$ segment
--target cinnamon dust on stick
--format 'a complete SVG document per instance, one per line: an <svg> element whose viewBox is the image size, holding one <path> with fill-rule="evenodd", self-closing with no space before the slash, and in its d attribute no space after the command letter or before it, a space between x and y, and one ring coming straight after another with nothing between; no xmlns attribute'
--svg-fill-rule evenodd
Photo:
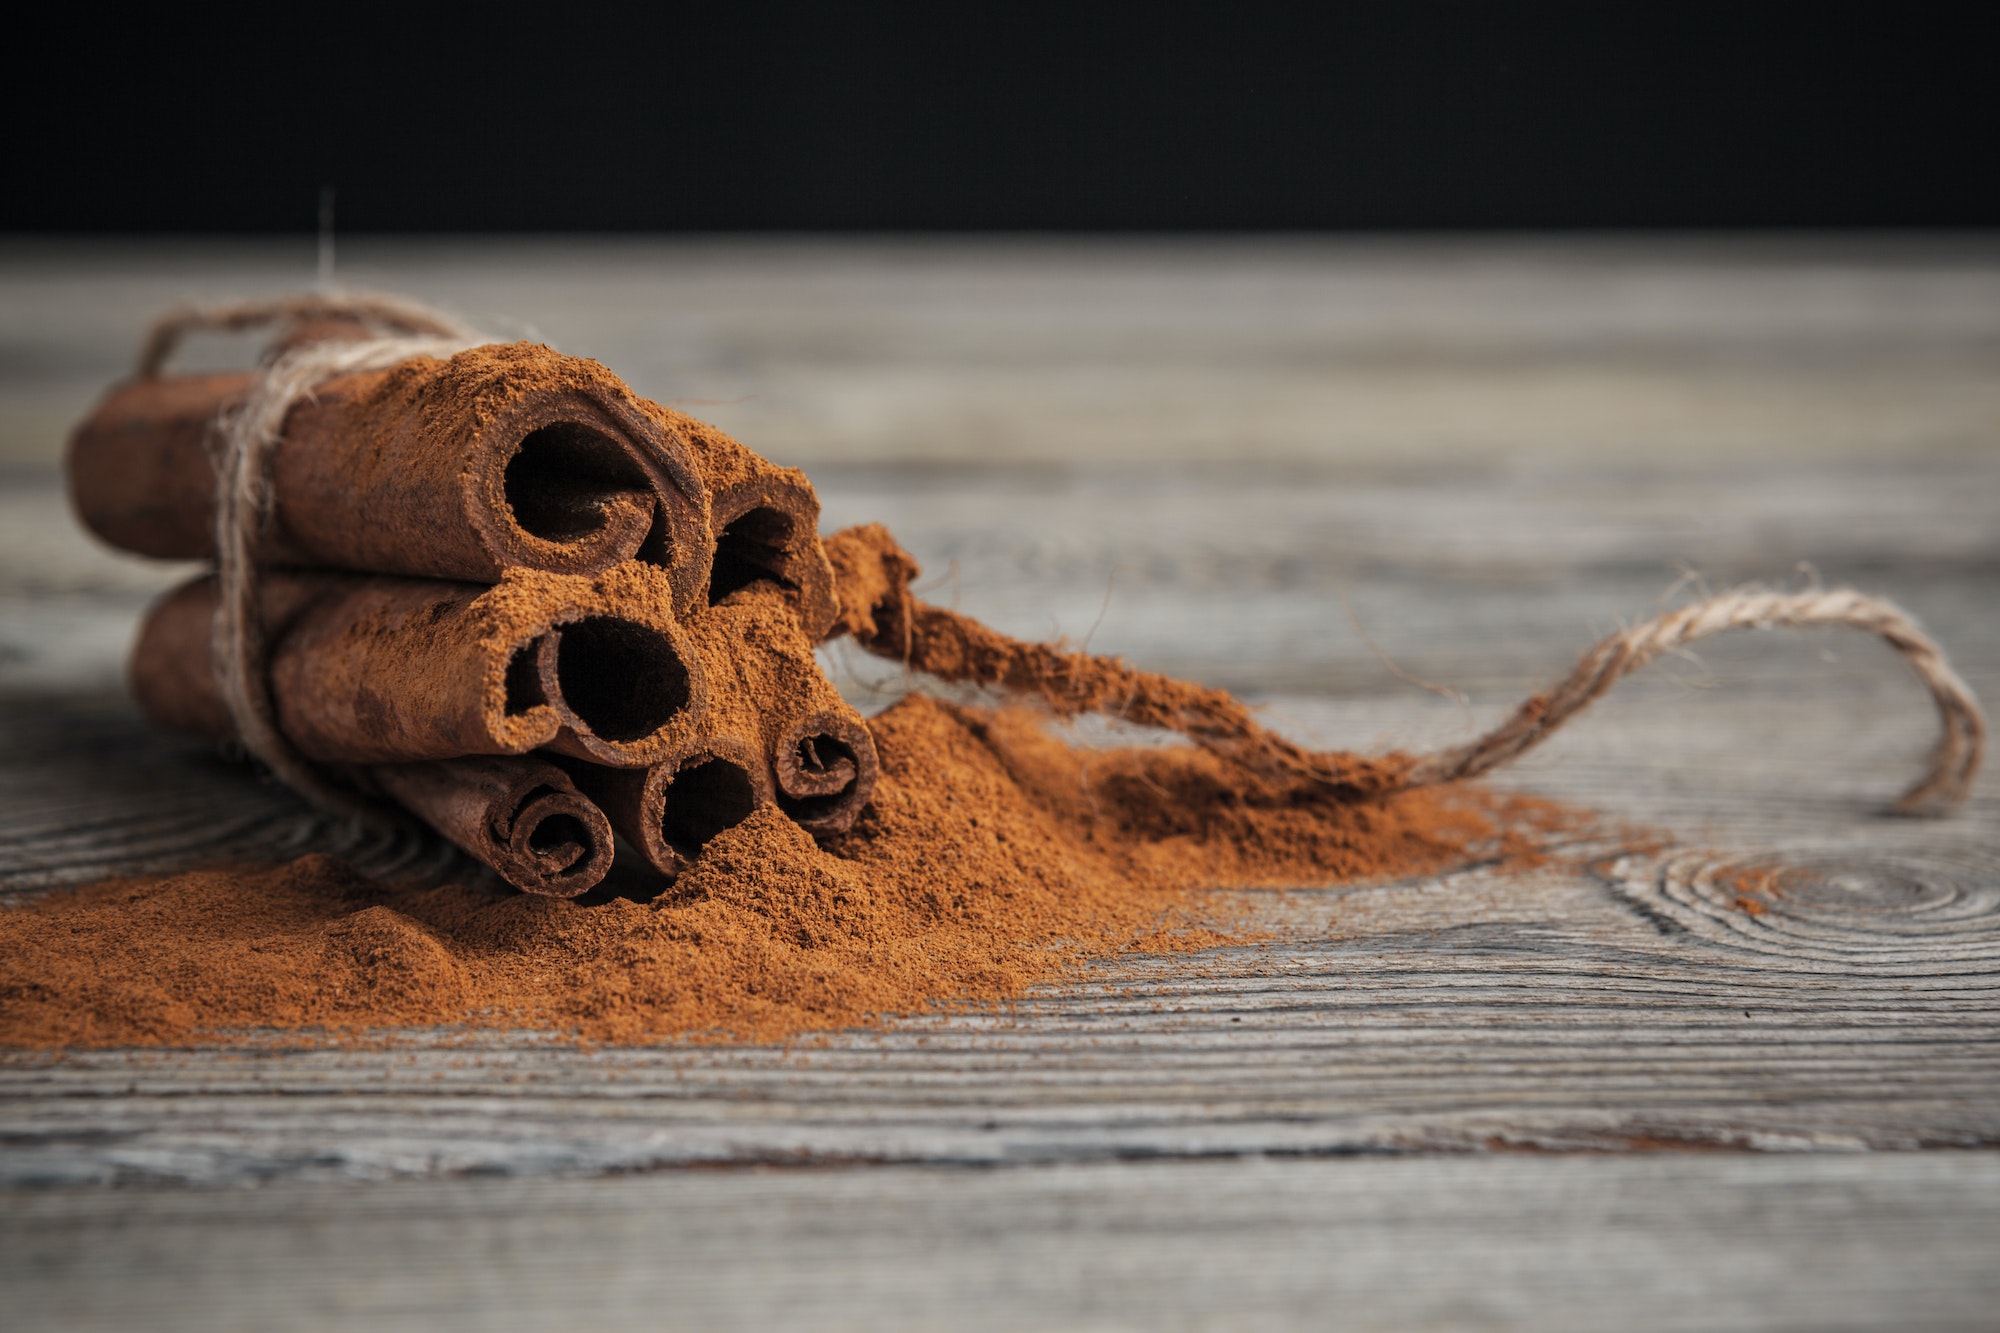
<svg viewBox="0 0 2000 1333"><path fill-rule="evenodd" d="M1049 734L1035 713L968 708L913 695L871 720L882 771L873 801L850 832L818 843L772 806L712 838L692 866L656 900L579 903L462 885L395 885L367 879L329 857L105 883L0 911L0 1043L17 1047L104 1046L353 1038L372 1030L440 1025L542 1029L605 1042L769 1040L875 1023L892 1014L953 1010L1010 999L1092 961L1125 952L1197 949L1227 941L1205 888L1319 884L1430 873L1482 856L1532 851L1498 796L1450 786L1361 801L1324 791L1247 792L1227 763L1196 747L1077 750Z"/></svg>

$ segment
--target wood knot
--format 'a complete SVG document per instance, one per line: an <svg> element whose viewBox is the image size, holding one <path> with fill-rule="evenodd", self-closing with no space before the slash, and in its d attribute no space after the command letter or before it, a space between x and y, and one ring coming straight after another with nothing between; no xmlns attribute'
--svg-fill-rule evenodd
<svg viewBox="0 0 2000 1333"><path fill-rule="evenodd" d="M1802 969L1876 972L1963 966L1987 967L2000 962L2000 883L1991 864L1948 850L1885 854L1806 850L1744 856L1684 849L1655 856L1627 856L1612 866L1611 881L1618 894L1655 923L1731 949L1748 950L1796 962Z"/></svg>

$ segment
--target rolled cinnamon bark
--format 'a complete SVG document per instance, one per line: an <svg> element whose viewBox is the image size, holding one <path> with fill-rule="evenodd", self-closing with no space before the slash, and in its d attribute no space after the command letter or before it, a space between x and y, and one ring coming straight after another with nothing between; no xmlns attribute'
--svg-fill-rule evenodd
<svg viewBox="0 0 2000 1333"><path fill-rule="evenodd" d="M455 844L496 871L513 886L527 892L558 898L572 898L599 884L612 865L615 845L609 820L555 764L534 757L478 757L420 763L372 766L365 773L375 784Z"/></svg>
<svg viewBox="0 0 2000 1333"><path fill-rule="evenodd" d="M706 497L685 441L602 365L530 343L480 346L443 360L420 356L391 369L333 378L292 410L269 459L271 518L256 553L262 562L486 582L515 566L585 576L634 558L666 568L679 607L699 605L708 583L710 552ZM214 442L218 418L242 404L254 375L145 377L115 387L71 437L67 464L73 504L86 526L113 546L165 558L200 558L214 554Z"/></svg>
<svg viewBox="0 0 2000 1333"><path fill-rule="evenodd" d="M604 808L615 830L661 875L671 880L688 867L713 837L777 799L764 730L769 700L754 692L775 673L757 665L789 650L792 668L800 662L817 674L792 605L775 586L764 584L717 608L697 613L687 631L707 669L708 695L701 736L677 753L644 770L618 770L565 760L565 765L580 787ZM752 646L769 641L781 645L775 649Z"/></svg>
<svg viewBox="0 0 2000 1333"><path fill-rule="evenodd" d="M825 639L836 616L832 572L819 537L819 503L809 479L800 470L776 466L709 424L644 399L641 405L666 433L685 440L708 495L708 519L715 545L705 601L715 606L748 586L771 586L785 594L813 643Z"/></svg>
<svg viewBox="0 0 2000 1333"><path fill-rule="evenodd" d="M812 645L781 588L755 583L696 616L687 629L710 672L712 726L725 725L759 735L776 805L809 832L822 835L847 831L870 800L880 771L876 751L865 722L828 681L815 659Z"/></svg>
<svg viewBox="0 0 2000 1333"><path fill-rule="evenodd" d="M759 808L774 803L774 792L760 740L713 734L684 753L642 770L614 769L571 762L567 767L576 781L603 808L616 832L641 853L653 869L670 880L692 864L712 837L742 822Z"/></svg>
<svg viewBox="0 0 2000 1333"><path fill-rule="evenodd" d="M842 700L832 707L816 709L781 726L773 746L778 807L810 833L821 835L848 831L868 803L879 776L879 762L872 738L860 714Z"/></svg>
<svg viewBox="0 0 2000 1333"><path fill-rule="evenodd" d="M626 563L589 580L518 569L493 587L322 573L269 573L261 581L260 610L270 645L268 675L278 728L301 756L318 762L370 764L520 753L543 747L606 764L639 768L681 751L699 735L707 700L706 675L668 609L666 578L647 566ZM131 662L133 692L151 718L170 728L226 739L235 729L213 667L210 636L219 598L215 579L204 576L176 590L155 606L142 628Z"/></svg>

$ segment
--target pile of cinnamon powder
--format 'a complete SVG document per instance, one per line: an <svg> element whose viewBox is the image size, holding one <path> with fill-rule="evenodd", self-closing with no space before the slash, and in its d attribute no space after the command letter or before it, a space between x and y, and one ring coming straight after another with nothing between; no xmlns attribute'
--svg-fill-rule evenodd
<svg viewBox="0 0 2000 1333"><path fill-rule="evenodd" d="M767 1040L1009 999L1091 961L1124 952L1189 950L1222 944L1204 888L1326 884L1433 872L1480 856L1530 853L1511 801L1470 788L1421 789L1370 801L1304 792L1251 792L1215 758L1195 748L1078 750L1051 736L1035 714L970 708L912 695L872 720L883 772L873 803L851 832L820 845L771 808L710 841L695 866L654 900L562 901L465 884L399 885L367 879L330 857L111 882L0 910L0 1045L38 1047L244 1041L348 1039L389 1029L446 1024L550 1030L596 1041Z"/></svg>

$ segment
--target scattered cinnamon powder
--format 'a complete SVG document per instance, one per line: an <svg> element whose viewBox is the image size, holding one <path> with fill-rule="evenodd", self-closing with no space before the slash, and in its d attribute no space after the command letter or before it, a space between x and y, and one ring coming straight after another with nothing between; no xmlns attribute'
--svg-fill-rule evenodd
<svg viewBox="0 0 2000 1333"><path fill-rule="evenodd" d="M1001 1002L1090 961L1123 952L1198 949L1225 941L1200 890L1218 886L1319 884L1433 872L1481 856L1532 852L1503 797L1451 786L1363 801L1309 788L1245 789L1240 771L1195 747L1082 751L1050 735L1036 714L964 707L913 695L872 720L883 771L874 801L851 832L820 845L770 807L710 841L693 867L655 900L561 901L466 884L418 885L374 882L329 857L104 883L0 911L0 1043L17 1047L108 1046L357 1036L370 1030L447 1025L548 1029L595 1041L768 1040L877 1022L890 1015Z"/></svg>

